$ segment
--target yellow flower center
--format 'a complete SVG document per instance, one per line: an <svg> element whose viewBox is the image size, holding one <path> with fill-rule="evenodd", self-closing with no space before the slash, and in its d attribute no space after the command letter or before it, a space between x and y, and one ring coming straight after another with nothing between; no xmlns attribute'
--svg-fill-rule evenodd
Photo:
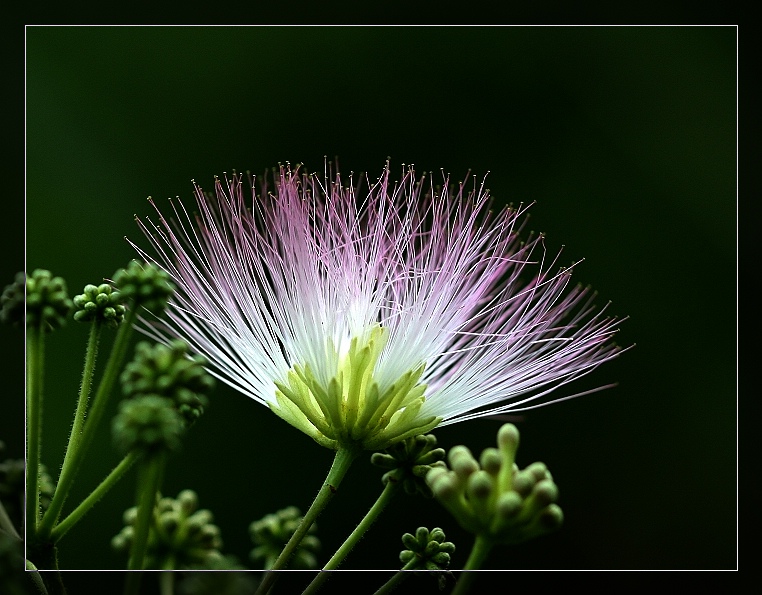
<svg viewBox="0 0 762 595"><path fill-rule="evenodd" d="M330 360L338 362L336 373L327 384L318 381L309 366L296 364L289 371L285 382L276 382L276 403L270 405L274 412L289 423L306 433L321 445L334 449L344 446L360 447L370 450L380 450L400 440L429 431L441 422L441 418L433 416L420 418L418 414L425 400L426 385L419 382L424 370L423 365L402 375L382 391L374 375L379 357L388 340L388 329L375 325L359 337L353 337L345 353L339 353L332 340L328 341Z"/></svg>

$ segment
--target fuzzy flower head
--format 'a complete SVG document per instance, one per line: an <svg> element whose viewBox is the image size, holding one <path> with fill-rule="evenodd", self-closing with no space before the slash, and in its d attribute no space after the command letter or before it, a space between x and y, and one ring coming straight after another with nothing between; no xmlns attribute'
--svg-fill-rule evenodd
<svg viewBox="0 0 762 595"><path fill-rule="evenodd" d="M136 247L143 257L163 267L177 288L164 321L153 321L145 332L163 343L179 337L208 359L213 375L257 401L325 447L378 449L445 424L544 405L550 392L589 372L620 352L611 339L617 322L592 305L590 289L570 285L571 268L559 268L546 259L542 235L520 239L525 207L490 211L490 198L484 186L451 185L445 177L441 189L407 169L395 183L387 166L379 179L342 180L338 174L317 175L281 166L270 192L266 183L248 204L241 175L216 179L214 196L196 186L197 214L192 217L181 202L173 202L174 218L137 221L157 252L153 257Z"/></svg>

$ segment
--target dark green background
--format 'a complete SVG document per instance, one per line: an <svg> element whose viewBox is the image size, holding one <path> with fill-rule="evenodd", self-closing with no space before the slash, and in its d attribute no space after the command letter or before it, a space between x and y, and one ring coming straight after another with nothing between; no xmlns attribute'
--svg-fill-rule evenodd
<svg viewBox="0 0 762 595"><path fill-rule="evenodd" d="M29 27L26 42L26 232L27 268L45 267L67 279L72 293L111 274L135 255L123 237L143 241L132 216L152 214L145 197L191 199L191 178L211 189L214 174L249 169L258 173L281 162L304 163L313 171L337 156L342 170L379 174L388 155L395 171L412 162L418 172L446 170L456 179L489 171L488 184L498 203L533 203L531 228L545 232L551 252L564 245L563 264L585 257L575 274L578 281L592 284L614 314L631 317L621 325L618 343L637 346L568 390L619 382L618 388L532 412L518 425L523 434L518 463L547 462L559 486L567 523L561 532L494 555L491 567L511 569L727 569L736 567L736 27L263 28L249 27ZM221 385L167 474L165 494L192 487L215 514L227 551L247 559L249 522L290 503L306 509L330 464L332 455L249 399ZM76 397L87 329L73 323L49 339L43 461L55 470L60 464ZM442 526L458 548L452 566L463 565L471 540L436 502L400 498L345 563L347 568L396 568L401 534L422 524ZM62 568L120 569L125 561L109 550L109 540L121 527L120 512L132 503L135 475L131 476L59 544ZM380 473L360 460L318 524L328 557L381 491ZM494 444L498 421L476 420L435 431L443 447L466 443L475 452ZM75 502L118 461L105 427L70 500ZM18 381L1 428L13 456L22 456L23 390Z"/></svg>

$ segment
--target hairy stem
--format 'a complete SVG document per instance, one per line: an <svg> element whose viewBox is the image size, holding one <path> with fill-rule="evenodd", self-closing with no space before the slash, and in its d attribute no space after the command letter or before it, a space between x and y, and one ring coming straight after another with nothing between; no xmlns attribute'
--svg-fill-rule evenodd
<svg viewBox="0 0 762 595"><path fill-rule="evenodd" d="M147 551L151 524L153 519L157 493L161 484L166 464L166 453L160 452L149 456L142 460L138 471L137 494L137 505L138 509L134 527L134 532L128 567L131 572L127 572L124 595L140 595L140 587L145 557Z"/></svg>
<svg viewBox="0 0 762 595"><path fill-rule="evenodd" d="M397 572L383 585L373 594L375 595L387 595L399 586L409 575L409 571L414 570L419 561L417 558L413 558L409 562L405 564L401 570Z"/></svg>
<svg viewBox="0 0 762 595"><path fill-rule="evenodd" d="M96 320L91 326L86 352L81 384L77 405L70 435L65 454L60 476L69 475L72 462L81 442L82 432L85 420L97 355L99 339L102 325Z"/></svg>
<svg viewBox="0 0 762 595"><path fill-rule="evenodd" d="M304 591L302 595L312 595L317 592L324 582L330 578L331 572L329 571L336 569L364 535L392 498L396 494L399 487L399 483L387 482L386 486L374 504L355 529Z"/></svg>
<svg viewBox="0 0 762 595"><path fill-rule="evenodd" d="M142 462L138 482L138 511L135 526L135 530L128 567L129 570L142 570L147 549L150 528L156 502L156 495L160 487L165 465L166 453L159 453L150 456Z"/></svg>
<svg viewBox="0 0 762 595"><path fill-rule="evenodd" d="M111 353L95 396L77 448L70 455L69 464L63 468L51 503L40 524L39 538L44 539L49 537L59 517L70 488L81 465L83 459L92 442L101 419L105 411L108 400L120 371L129 343L135 317L135 310L128 310L117 334Z"/></svg>
<svg viewBox="0 0 762 595"><path fill-rule="evenodd" d="M272 568L266 573L262 582L257 590L255 595L266 595L278 577L275 571L285 568L291 556L300 543L315 520L331 500L352 463L360 451L355 449L341 447L337 451L333 463L324 482L310 507L306 513L297 529L282 551Z"/></svg>
<svg viewBox="0 0 762 595"><path fill-rule="evenodd" d="M140 456L140 451L133 450L124 457L123 459L78 507L64 519L58 523L51 533L51 538L55 543L62 538L126 473Z"/></svg>
<svg viewBox="0 0 762 595"><path fill-rule="evenodd" d="M26 484L27 488L26 497L26 532L30 537L36 534L38 526L40 507L39 481L42 432L42 408L44 353L44 328L40 325L28 329L27 341L27 465Z"/></svg>

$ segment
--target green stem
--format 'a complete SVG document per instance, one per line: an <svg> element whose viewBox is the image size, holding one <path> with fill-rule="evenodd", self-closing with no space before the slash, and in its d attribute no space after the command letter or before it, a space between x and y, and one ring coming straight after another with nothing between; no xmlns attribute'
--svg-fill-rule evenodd
<svg viewBox="0 0 762 595"><path fill-rule="evenodd" d="M79 397L73 423L62 466L61 476L68 475L74 456L80 445L83 429L96 361L102 324L96 320L91 326L86 352Z"/></svg>
<svg viewBox="0 0 762 595"><path fill-rule="evenodd" d="M175 554L168 554L163 563L161 570L168 571L172 571L176 570L176 565Z"/></svg>
<svg viewBox="0 0 762 595"><path fill-rule="evenodd" d="M166 460L166 453L160 452L142 460L138 471L137 498L138 513L135 521L133 538L130 556L128 563L128 571L125 584L125 595L139 595L143 568L156 501L156 495L162 482Z"/></svg>
<svg viewBox="0 0 762 595"><path fill-rule="evenodd" d="M130 558L128 564L128 570L142 570L147 549L150 528L156 502L156 495L159 490L165 466L166 454L162 452L150 456L142 461L138 482L138 511L135 523L135 531L133 539Z"/></svg>
<svg viewBox="0 0 762 595"><path fill-rule="evenodd" d="M159 581L160 583L160 595L174 595L174 570L167 570L160 573Z"/></svg>
<svg viewBox="0 0 762 595"><path fill-rule="evenodd" d="M399 586L409 575L409 571L414 570L419 562L418 558L414 557L399 571L394 574L387 582L374 593L374 595L387 595Z"/></svg>
<svg viewBox="0 0 762 595"><path fill-rule="evenodd" d="M85 359L79 397L76 411L66 455L64 460L63 467L67 467L67 458L71 449L76 450L81 440L82 429L85 421L85 415L87 408L97 356L102 324L96 320L91 326Z"/></svg>
<svg viewBox="0 0 762 595"><path fill-rule="evenodd" d="M51 544L34 544L32 548L27 544L28 549L34 549L35 558L41 560L35 565L28 559L26 563L26 569L36 571L38 568L42 568L46 571L37 573L43 583L46 590L49 595L66 595L66 589L63 583L62 575L59 569L57 548Z"/></svg>
<svg viewBox="0 0 762 595"><path fill-rule="evenodd" d="M112 350L90 410L87 420L84 425L79 443L70 456L68 465L63 468L50 505L43 518L39 528L39 539L45 539L49 537L59 517L70 488L81 465L83 459L92 442L99 423L105 411L112 390L120 371L129 343L136 314L134 309L129 309L118 331Z"/></svg>
<svg viewBox="0 0 762 595"><path fill-rule="evenodd" d="M44 356L44 330L41 325L28 329L27 340L27 479L26 506L26 531L29 536L34 536L37 531L39 519L40 503L39 483L42 429L42 400Z"/></svg>
<svg viewBox="0 0 762 595"><path fill-rule="evenodd" d="M64 519L58 523L51 533L51 538L53 542L57 542L115 485L132 466L139 457L141 453L137 450L133 450L124 457L123 459L78 507Z"/></svg>
<svg viewBox="0 0 762 595"><path fill-rule="evenodd" d="M276 571L285 568L291 556L316 519L330 501L337 490L343 478L354 460L360 453L359 449L340 447L337 451L332 465L324 482L307 512L291 538L284 548L273 566L265 575L255 595L266 595L277 578Z"/></svg>
<svg viewBox="0 0 762 595"><path fill-rule="evenodd" d="M127 595L140 595L140 584L142 576L142 571L131 571L126 574L124 594Z"/></svg>
<svg viewBox="0 0 762 595"><path fill-rule="evenodd" d="M388 503L397 492L400 484L392 482L387 482L384 489L374 504L355 529L326 564L321 571L312 581L304 591L302 595L312 595L317 592L324 582L330 578L331 572L329 571L336 569L359 541L384 509Z"/></svg>
<svg viewBox="0 0 762 595"><path fill-rule="evenodd" d="M456 583L451 595L463 595L468 592L477 576L477 573L472 571L480 569L486 560L493 546L492 542L481 535L477 535L468 559Z"/></svg>

